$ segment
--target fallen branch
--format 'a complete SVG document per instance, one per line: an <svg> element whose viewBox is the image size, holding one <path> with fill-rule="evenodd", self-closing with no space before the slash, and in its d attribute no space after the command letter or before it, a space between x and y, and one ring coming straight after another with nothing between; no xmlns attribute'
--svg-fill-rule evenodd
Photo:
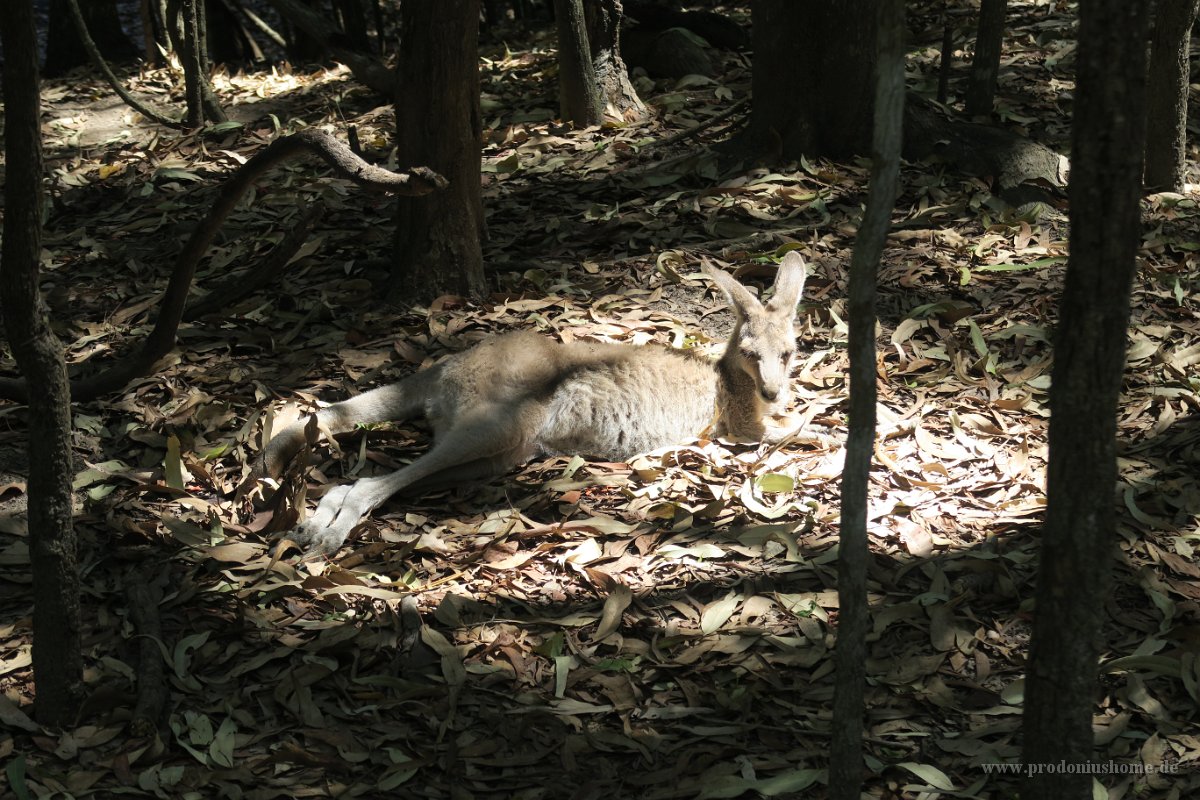
<svg viewBox="0 0 1200 800"><path fill-rule="evenodd" d="M650 149L659 149L670 146L701 133L718 125L741 111L750 105L751 98L747 97L740 100L718 114L694 126L679 132L659 141L651 143Z"/></svg>
<svg viewBox="0 0 1200 800"><path fill-rule="evenodd" d="M137 678L137 695L129 729L134 736L149 737L158 733L162 727L169 690L164 667L163 647L159 606L162 596L162 588L159 580L147 582L144 573L132 565L124 571L123 582L129 615L138 643L135 671Z"/></svg>
<svg viewBox="0 0 1200 800"><path fill-rule="evenodd" d="M293 227L259 266L227 278L211 289L204 298L187 306L184 313L183 321L191 321L224 309L244 297L273 283L284 270L292 258L304 243L314 223L325 211L324 203L315 203L307 208Z"/></svg>
<svg viewBox="0 0 1200 800"><path fill-rule="evenodd" d="M228 215L245 192L264 171L303 152L313 152L331 166L336 174L368 189L412 196L424 195L448 185L444 177L425 167L416 167L404 172L392 172L365 162L332 135L318 129L308 129L276 140L240 167L222 187L212 208L194 231L181 253L162 298L155 326L140 349L98 373L71 381L71 394L74 401L87 401L122 388L132 380L152 373L159 361L174 348L177 332L197 265ZM0 399L28 402L28 385L25 379L0 379Z"/></svg>

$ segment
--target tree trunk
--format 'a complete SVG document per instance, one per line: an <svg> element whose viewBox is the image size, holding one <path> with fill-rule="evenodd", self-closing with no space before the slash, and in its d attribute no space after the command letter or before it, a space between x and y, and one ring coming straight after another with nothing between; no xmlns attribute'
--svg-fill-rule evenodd
<svg viewBox="0 0 1200 800"><path fill-rule="evenodd" d="M199 68L198 80L200 85L201 103L205 118L215 123L224 122L227 118L213 90L211 81L212 65L208 50L208 23L207 0L188 0L194 4L196 12L196 23L192 48L196 57L192 60Z"/></svg>
<svg viewBox="0 0 1200 800"><path fill-rule="evenodd" d="M623 12L621 0L588 0L583 4L587 26L587 37L591 51L593 67L598 85L603 110L618 118L633 121L644 116L647 110L629 79L628 71L620 52L620 24Z"/></svg>
<svg viewBox="0 0 1200 800"><path fill-rule="evenodd" d="M65 0L50 0L49 27L47 37L45 74L50 75L59 75L71 69L88 63L88 56L80 38ZM91 37L109 63L135 60L139 55L138 50L122 29L116 9L116 0L78 0Z"/></svg>
<svg viewBox="0 0 1200 800"><path fill-rule="evenodd" d="M1148 127L1145 160L1145 187L1152 191L1182 191L1185 177L1187 108L1189 87L1189 55L1191 28L1196 18L1200 0L1158 0L1150 58L1147 106Z"/></svg>
<svg viewBox="0 0 1200 800"><path fill-rule="evenodd" d="M993 108L1004 35L1007 0L983 0L981 8L974 55L967 89L965 95L965 110L968 116L989 115Z"/></svg>
<svg viewBox="0 0 1200 800"><path fill-rule="evenodd" d="M1023 762L1076 765L1090 761L1093 755L1092 721L1102 621L1115 544L1116 415L1124 365L1131 290L1141 232L1139 203L1145 119L1144 106L1148 4L1113 0L1091 0L1080 5L1075 109L1072 130L1072 171L1069 188L1071 252L1055 341L1050 410L1047 507L1037 584L1035 618L1026 688ZM1079 770L1042 771L1032 777L1022 798L1082 800L1092 797L1092 776Z"/></svg>
<svg viewBox="0 0 1200 800"><path fill-rule="evenodd" d="M202 126L204 119L203 95L201 86L203 73L201 50L199 43L199 25L197 8L202 0L184 0L182 5L184 34L181 44L180 53L185 79L185 101L186 105L185 120L187 126L193 130Z"/></svg>
<svg viewBox="0 0 1200 800"><path fill-rule="evenodd" d="M564 120L573 122L580 128L601 124L602 119L602 104L594 66L591 58L582 0L554 0L558 37L559 87L560 115Z"/></svg>
<svg viewBox="0 0 1200 800"><path fill-rule="evenodd" d="M834 800L858 800L861 793L863 767L862 750L866 648L868 623L867 590L868 547L866 526L870 466L875 434L876 375L875 318L876 277L898 190L904 103L904 0L881 0L877 12L877 47L879 72L875 87L873 161L866 210L855 242L849 276L849 430L841 488L841 519L838 567L839 610L835 656L835 677L829 790Z"/></svg>
<svg viewBox="0 0 1200 800"><path fill-rule="evenodd" d="M348 46L345 39L327 19L300 0L268 0L271 4L290 25L301 30L312 41L316 41L323 50L327 48L332 57L348 66L357 80L380 95L391 99L395 93L396 75L377 58L370 54L358 51Z"/></svg>
<svg viewBox="0 0 1200 800"><path fill-rule="evenodd" d="M349 42L351 47L360 52L368 53L371 49L365 12L361 0L335 0L334 7L338 17L339 24Z"/></svg>
<svg viewBox="0 0 1200 800"><path fill-rule="evenodd" d="M481 196L481 120L479 106L478 42L479 0L405 0L400 10L401 39L397 69L397 139L400 167L424 164L448 179L449 188L421 199L398 199L394 259L389 293L395 301L425 302L441 294L480 295L486 290L481 243L485 233Z"/></svg>
<svg viewBox="0 0 1200 800"><path fill-rule="evenodd" d="M0 301L9 345L35 399L28 407L29 433L28 522L34 605L33 632L33 665L37 696L37 718L45 725L62 728L74 722L82 694L82 672L76 544L72 521L72 476L70 395L62 347L49 326L39 288L38 272L43 201L39 87L36 38L31 0L6 0L0 4L0 35L5 55L4 70L6 182L4 188L5 209L2 251L0 255Z"/></svg>
<svg viewBox="0 0 1200 800"><path fill-rule="evenodd" d="M752 155L791 160L801 156L841 158L868 152L871 145L873 89L874 85L876 4L870 0L756 0L752 8L754 62L752 80L753 106L748 127L737 144Z"/></svg>

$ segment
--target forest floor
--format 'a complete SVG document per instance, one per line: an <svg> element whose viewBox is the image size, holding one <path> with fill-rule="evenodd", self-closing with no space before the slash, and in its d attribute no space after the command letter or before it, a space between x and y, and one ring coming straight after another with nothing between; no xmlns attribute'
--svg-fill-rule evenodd
<svg viewBox="0 0 1200 800"><path fill-rule="evenodd" d="M642 123L572 132L556 124L553 41L539 34L484 51L486 257L497 290L487 303L443 296L426 307L400 308L382 301L392 206L302 161L277 169L236 210L197 279L197 290L257 263L308 204L324 203L322 222L277 286L184 327L169 366L115 396L74 409L88 697L75 730L46 732L31 722L30 574L23 501L26 435L21 407L0 406L0 501L0 760L7 762L7 797L157 797L702 798L822 796L831 719L841 447L751 447L699 440L620 464L561 458L542 459L487 487L392 500L331 560L304 561L276 546L277 514L234 497L268 425L395 378L501 330L534 329L554 337L696 346L716 353L732 321L697 270L702 258L766 286L781 252L799 245L812 267L801 315L794 417L835 442L845 438L847 266L867 187L867 162L753 166L718 158L709 147L732 133L726 122L664 146L667 137L710 120L749 92L749 59L726 53L720 78L638 83L654 114ZM879 797L1011 797L1022 781L994 765L1016 765L1044 489L1051 331L1068 253L1065 204L1017 215L994 198L986 181L910 163L879 275L879 437L872 475L868 721L869 794ZM1200 790L1200 738L1194 726L1200 679L1200 424L1200 297L1196 197L1163 195L1147 199L1120 427L1120 511L1096 727L1108 797L1183 797ZM201 137L164 132L113 106L106 86L78 76L44 85L46 150L52 204L44 237L45 292L71 364L104 363L144 335L180 244L210 204L222 179L279 133L307 126L355 127L367 151L388 152L393 110L357 86L345 70L275 70L220 78L218 92L243 127ZM1074 29L1044 4L1014 3L997 121L1067 151ZM138 738L128 725L142 669L125 593L130 581L161 591L162 652L172 693L162 738ZM350 435L317 451L307 485L312 496L342 480L396 468L429 444L420 427L396 424ZM909 89L928 94L936 85L940 28L929 27L909 54ZM177 105L182 87L167 71L129 76L133 91Z"/></svg>

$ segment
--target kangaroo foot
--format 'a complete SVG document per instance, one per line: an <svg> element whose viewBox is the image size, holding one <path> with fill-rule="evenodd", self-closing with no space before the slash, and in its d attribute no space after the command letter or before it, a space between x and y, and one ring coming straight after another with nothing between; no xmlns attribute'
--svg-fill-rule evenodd
<svg viewBox="0 0 1200 800"><path fill-rule="evenodd" d="M343 485L332 489L324 495L313 515L300 524L291 535L292 539L310 554L330 555L340 548L348 535L363 515L353 509L352 485Z"/></svg>

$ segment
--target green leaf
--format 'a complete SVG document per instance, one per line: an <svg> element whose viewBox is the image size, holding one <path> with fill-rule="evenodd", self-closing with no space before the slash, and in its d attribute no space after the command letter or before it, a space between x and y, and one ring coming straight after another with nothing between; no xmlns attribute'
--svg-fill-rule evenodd
<svg viewBox="0 0 1200 800"><path fill-rule="evenodd" d="M168 437L166 454L164 458L164 464L165 480L168 486L181 490L185 489L180 450L180 443L178 437L173 434Z"/></svg>
<svg viewBox="0 0 1200 800"><path fill-rule="evenodd" d="M980 358L986 358L989 353L988 347L980 329L973 319L968 321L970 336L973 345L977 353Z"/></svg>
<svg viewBox="0 0 1200 800"><path fill-rule="evenodd" d="M243 128L243 123L231 120L217 123L204 129L206 133L222 133Z"/></svg>
<svg viewBox="0 0 1200 800"><path fill-rule="evenodd" d="M756 477L755 482L763 493L771 493L792 492L795 488L795 481L791 476L781 473L767 473Z"/></svg>
<svg viewBox="0 0 1200 800"><path fill-rule="evenodd" d="M934 766L912 762L905 762L895 765L912 773L929 785L944 791L953 791L955 787L950 778L943 772Z"/></svg>
<svg viewBox="0 0 1200 800"><path fill-rule="evenodd" d="M18 800L31 800L31 796L25 782L26 764L24 755L18 755L6 764L5 771L9 786Z"/></svg>
<svg viewBox="0 0 1200 800"><path fill-rule="evenodd" d="M708 605L701 614L700 624L701 632L706 635L713 633L721 628L730 618L741 602L741 597L736 592L732 592L724 598Z"/></svg>
<svg viewBox="0 0 1200 800"><path fill-rule="evenodd" d="M1007 263L979 266L974 268L976 272L1002 272L1035 270L1061 263L1065 263L1068 259L1064 256L1054 256L1037 260L1027 264Z"/></svg>
<svg viewBox="0 0 1200 800"><path fill-rule="evenodd" d="M112 460L90 466L77 474L72 483L72 490L78 490L94 484L106 481L111 478L116 476L115 473L128 471L129 467L124 462L117 460Z"/></svg>
<svg viewBox="0 0 1200 800"><path fill-rule="evenodd" d="M221 724L216 732L208 749L208 756L211 763L217 766L229 768L234 767L234 757L236 726L232 718L227 717Z"/></svg>
<svg viewBox="0 0 1200 800"><path fill-rule="evenodd" d="M758 792L767 797L773 797L802 791L826 778L826 774L824 770L805 768L782 773L765 779L759 780L754 788Z"/></svg>
<svg viewBox="0 0 1200 800"><path fill-rule="evenodd" d="M179 168L165 167L156 171L154 178L168 180L183 180L195 182L203 182L203 178L190 171Z"/></svg>

